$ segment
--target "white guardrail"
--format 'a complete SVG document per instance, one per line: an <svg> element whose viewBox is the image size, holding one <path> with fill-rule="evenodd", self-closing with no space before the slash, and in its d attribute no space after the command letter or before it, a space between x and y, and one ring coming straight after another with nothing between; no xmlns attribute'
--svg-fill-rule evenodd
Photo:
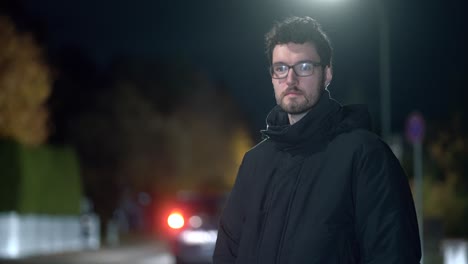
<svg viewBox="0 0 468 264"><path fill-rule="evenodd" d="M468 264L468 241L464 240L447 240L449 239L442 241L442 249L444 260L444 264Z"/></svg>
<svg viewBox="0 0 468 264"><path fill-rule="evenodd" d="M13 212L4 212L0 214L0 258L17 258L26 256L47 254L88 249L98 249L100 246L100 222L99 217L93 214L89 214L78 216L63 216L28 214L20 214Z"/></svg>

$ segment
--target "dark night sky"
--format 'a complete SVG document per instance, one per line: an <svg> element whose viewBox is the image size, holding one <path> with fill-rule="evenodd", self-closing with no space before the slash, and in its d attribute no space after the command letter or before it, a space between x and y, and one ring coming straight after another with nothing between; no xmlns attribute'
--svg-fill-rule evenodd
<svg viewBox="0 0 468 264"><path fill-rule="evenodd" d="M73 1L49 0L25 0L25 15L43 23L45 30L45 45L51 54L67 46L79 47L101 67L105 67L118 55L161 58L168 60L179 58L190 61L214 79L226 83L252 120L256 129L263 127L265 115L275 103L263 51L263 37L274 21L289 15L309 15L319 20L330 37L335 49L335 59L334 80L330 88L332 95L343 103L368 103L377 124L379 107L378 72L378 18L371 0L336 0L332 1L308 0L261 0L221 1L217 0L197 1L159 1L151 0L129 1L116 0L112 1L79 0ZM387 1L391 28L391 74L393 131L401 129L407 114L418 108L429 120L449 117L455 109L461 109L467 113L464 100L468 99L466 89L466 48L468 43L463 37L466 31L465 6L462 1L446 0L409 1L405 0ZM361 97L354 95L356 91Z"/></svg>

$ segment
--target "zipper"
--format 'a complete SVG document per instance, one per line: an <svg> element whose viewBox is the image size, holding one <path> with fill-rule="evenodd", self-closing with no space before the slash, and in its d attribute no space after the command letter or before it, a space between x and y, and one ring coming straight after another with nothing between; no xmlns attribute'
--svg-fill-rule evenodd
<svg viewBox="0 0 468 264"><path fill-rule="evenodd" d="M278 255L277 255L275 263L280 263L281 256L284 240L284 239L289 222L291 210L294 201L296 196L297 188L299 184L301 178L304 161L304 159L303 159L300 166L299 172L294 185L293 191L290 198L287 210L285 224L283 225L281 237L280 242L278 248Z"/></svg>
<svg viewBox="0 0 468 264"><path fill-rule="evenodd" d="M260 249L262 244L264 235L264 231L270 210L270 208L276 189L276 184L272 181L269 180L273 179L275 174L277 170L277 167L275 167L270 175L269 179L267 179L272 183L272 187L273 189L270 194L265 200L262 207L259 209L263 209L265 213L264 218L262 221L261 230L260 229L259 240L257 246L256 252L259 252ZM256 259L256 263L259 263L259 255L257 255ZM268 187L264 190L268 191Z"/></svg>

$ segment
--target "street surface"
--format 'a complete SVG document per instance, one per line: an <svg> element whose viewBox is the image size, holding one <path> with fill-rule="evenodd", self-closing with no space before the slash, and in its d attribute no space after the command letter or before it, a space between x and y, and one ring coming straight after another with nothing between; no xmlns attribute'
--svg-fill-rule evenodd
<svg viewBox="0 0 468 264"><path fill-rule="evenodd" d="M144 242L139 242L131 245L112 247L114 248L106 248L98 250L83 251L31 257L20 259L10 260L0 259L0 263L5 264L174 264L174 259L167 249L166 245L161 242L155 241L146 241Z"/></svg>

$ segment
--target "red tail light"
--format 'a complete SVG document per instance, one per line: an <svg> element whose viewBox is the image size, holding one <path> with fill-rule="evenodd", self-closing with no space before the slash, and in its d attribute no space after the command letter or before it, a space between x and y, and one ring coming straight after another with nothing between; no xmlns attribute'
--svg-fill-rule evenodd
<svg viewBox="0 0 468 264"><path fill-rule="evenodd" d="M184 218L182 214L178 212L172 212L168 217L167 219L167 223L170 228L175 229L179 229L183 227L185 223L185 222Z"/></svg>

